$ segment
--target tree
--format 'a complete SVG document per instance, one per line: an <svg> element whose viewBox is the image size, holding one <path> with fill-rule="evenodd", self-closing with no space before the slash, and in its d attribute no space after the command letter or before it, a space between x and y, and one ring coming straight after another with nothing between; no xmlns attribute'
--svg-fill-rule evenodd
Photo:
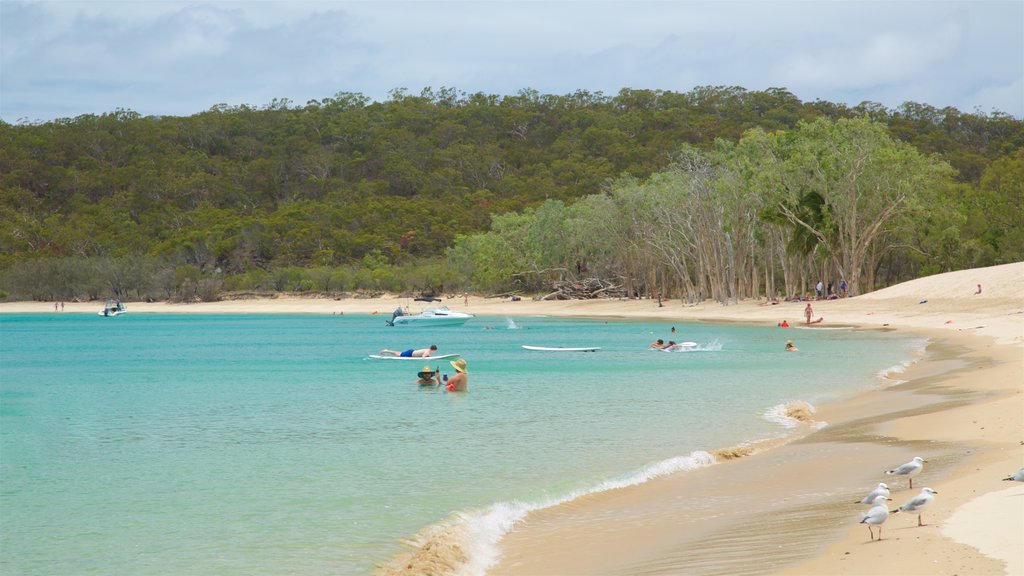
<svg viewBox="0 0 1024 576"><path fill-rule="evenodd" d="M778 209L790 222L812 234L827 251L840 275L847 280L852 293L873 289L873 274L877 263L893 246L887 234L898 220L923 210L931 196L953 177L952 168L938 158L925 156L909 145L891 138L883 125L865 118L833 121L824 119L801 123L792 135L780 134L777 140L781 188L774 202ZM823 205L818 222L808 218L796 208L810 195L819 195Z"/></svg>

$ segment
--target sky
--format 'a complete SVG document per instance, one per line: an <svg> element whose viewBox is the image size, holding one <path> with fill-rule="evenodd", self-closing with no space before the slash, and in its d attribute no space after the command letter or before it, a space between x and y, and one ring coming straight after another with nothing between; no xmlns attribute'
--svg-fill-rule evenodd
<svg viewBox="0 0 1024 576"><path fill-rule="evenodd" d="M513 95L524 89L561 96L582 90L613 96L624 88L687 92L700 86L737 86L753 91L784 87L804 102L821 100L854 106L867 100L894 109L906 101L987 114L998 112L1024 119L1024 0L981 1L883 0L821 0L533 1L477 0L468 2L392 1L91 0L0 0L0 118L9 123L35 123L126 109L143 115L190 116L220 105L262 107L283 98L298 106L347 92L386 102L395 89L418 95L424 88L450 88L469 94Z"/></svg>

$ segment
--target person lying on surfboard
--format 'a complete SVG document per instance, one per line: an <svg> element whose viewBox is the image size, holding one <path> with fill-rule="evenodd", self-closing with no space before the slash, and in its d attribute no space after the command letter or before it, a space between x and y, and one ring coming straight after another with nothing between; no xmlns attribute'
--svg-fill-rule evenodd
<svg viewBox="0 0 1024 576"><path fill-rule="evenodd" d="M427 358L432 353L438 350L436 345L432 345L428 348L414 349L408 349L404 351L398 351L386 349L380 351L380 355L400 357Z"/></svg>
<svg viewBox="0 0 1024 576"><path fill-rule="evenodd" d="M665 346L662 350L670 352L686 350L693 349L696 345L696 343L692 342L677 343L673 341L669 341L668 345Z"/></svg>

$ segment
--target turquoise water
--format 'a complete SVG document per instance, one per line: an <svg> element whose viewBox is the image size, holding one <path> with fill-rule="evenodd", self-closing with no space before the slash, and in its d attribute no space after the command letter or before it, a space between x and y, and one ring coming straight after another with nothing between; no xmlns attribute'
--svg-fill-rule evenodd
<svg viewBox="0 0 1024 576"><path fill-rule="evenodd" d="M786 401L828 401L880 383L878 373L911 360L924 341L891 334L676 323L677 335L664 323L539 318L475 318L462 327L386 327L381 316L245 315L127 315L111 319L90 315L0 315L0 572L7 574L89 574L294 575L366 574L401 550L401 542L428 525L454 520L473 523L478 541L465 543L482 569L507 523L527 509L699 463L697 452L783 434L786 428L764 414ZM421 362L366 359L382 348L402 349L433 344L443 353L458 352L469 362L469 393L454 394L413 384ZM700 342L706 351L672 353L646 350L648 343L658 338ZM603 347L596 353L532 352L522 345ZM786 338L795 339L800 353L782 353ZM429 363L452 375L451 365L442 359Z"/></svg>

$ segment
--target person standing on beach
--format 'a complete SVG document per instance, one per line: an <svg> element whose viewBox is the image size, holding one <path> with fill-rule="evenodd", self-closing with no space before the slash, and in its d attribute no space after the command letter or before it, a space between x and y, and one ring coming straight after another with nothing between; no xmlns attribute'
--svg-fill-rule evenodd
<svg viewBox="0 0 1024 576"><path fill-rule="evenodd" d="M810 302L808 302L805 308L804 313L807 325L811 323L811 319L813 315L813 310L812 306Z"/></svg>
<svg viewBox="0 0 1024 576"><path fill-rule="evenodd" d="M449 362L456 371L455 375L447 379L446 390L449 392L463 392L467 390L468 382L468 376L467 363L465 359L460 359Z"/></svg>
<svg viewBox="0 0 1024 576"><path fill-rule="evenodd" d="M437 351L437 346L432 344L429 348L413 349L408 349L404 351L398 351L386 349L381 350L380 353L382 355L400 357L427 358L433 352Z"/></svg>

